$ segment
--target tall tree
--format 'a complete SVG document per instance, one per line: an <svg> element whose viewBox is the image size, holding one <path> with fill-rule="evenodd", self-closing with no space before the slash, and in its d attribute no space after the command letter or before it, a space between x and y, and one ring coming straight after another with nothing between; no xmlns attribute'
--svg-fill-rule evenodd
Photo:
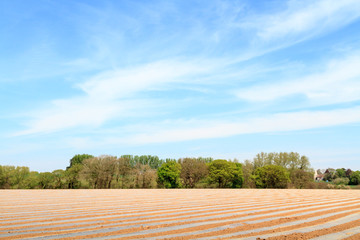
<svg viewBox="0 0 360 240"><path fill-rule="evenodd" d="M329 168L325 171L324 176L324 180L327 181L331 181L335 179L336 177L336 170L332 168Z"/></svg>
<svg viewBox="0 0 360 240"><path fill-rule="evenodd" d="M10 173L11 175L10 179L11 187L12 188L23 188L24 181L28 176L30 172L29 168L27 167L22 167L16 166L18 167L14 167L10 168L12 169Z"/></svg>
<svg viewBox="0 0 360 240"><path fill-rule="evenodd" d="M189 158L182 158L184 159L179 159L179 163L181 164L181 173L180 175L185 187L188 188L194 188L196 183L197 183L202 179L207 176L208 172L208 168L205 161L203 159Z"/></svg>
<svg viewBox="0 0 360 240"><path fill-rule="evenodd" d="M233 174L232 183L232 188L241 188L243 186L244 180L243 173L242 164L235 162L231 162Z"/></svg>
<svg viewBox="0 0 360 240"><path fill-rule="evenodd" d="M312 172L303 170L304 169L296 169L290 172L290 178L291 182L295 188L302 189L307 187L314 179L314 175Z"/></svg>
<svg viewBox="0 0 360 240"><path fill-rule="evenodd" d="M181 169L181 165L175 161L169 161L165 163L161 165L161 166L158 170L158 180L160 184L166 188L177 188L181 187L180 177Z"/></svg>
<svg viewBox="0 0 360 240"><path fill-rule="evenodd" d="M345 178L346 176L346 169L344 168L338 168L337 170L336 168L335 178Z"/></svg>
<svg viewBox="0 0 360 240"><path fill-rule="evenodd" d="M350 179L351 175L353 171L351 169L347 169L346 172L346 177Z"/></svg>
<svg viewBox="0 0 360 240"><path fill-rule="evenodd" d="M242 165L243 174L244 180L243 186L246 188L255 188L256 186L254 180L251 176L252 176L254 171L254 167L253 163L249 160L245 160L243 164Z"/></svg>
<svg viewBox="0 0 360 240"><path fill-rule="evenodd" d="M255 183L258 188L286 188L288 183L290 182L289 175L288 171L283 167L282 166L274 165L266 165L255 170L254 175Z"/></svg>
<svg viewBox="0 0 360 240"><path fill-rule="evenodd" d="M24 180L23 185L25 189L33 189L40 188L39 179L39 173L35 171L31 171L26 179Z"/></svg>
<svg viewBox="0 0 360 240"><path fill-rule="evenodd" d="M130 161L132 160L128 157L126 156L122 156L116 160L116 181L120 187L121 188L123 188L128 185L127 181L129 181L132 169L133 169L133 167Z"/></svg>
<svg viewBox="0 0 360 240"><path fill-rule="evenodd" d="M70 164L67 168L67 169L72 167L73 166L77 164L82 164L84 160L89 159L94 157L94 156L87 154L78 154L76 155L72 158L70 160Z"/></svg>
<svg viewBox="0 0 360 240"><path fill-rule="evenodd" d="M8 178L6 171L5 166L1 166L0 164L0 189L4 189L8 187L8 180L9 176Z"/></svg>
<svg viewBox="0 0 360 240"><path fill-rule="evenodd" d="M156 188L157 186L157 174L156 170L152 168L147 164L142 164L138 163L134 170L134 171L136 175L136 187L139 188Z"/></svg>
<svg viewBox="0 0 360 240"><path fill-rule="evenodd" d="M216 185L220 188L233 187L241 187L243 182L243 175L242 171L241 164L227 161L227 160L218 159L213 161L209 164L209 182L211 183L218 184Z"/></svg>
<svg viewBox="0 0 360 240"><path fill-rule="evenodd" d="M48 172L41 172L39 175L39 185L41 189L50 189L54 188L54 175L52 173Z"/></svg>
<svg viewBox="0 0 360 240"><path fill-rule="evenodd" d="M360 171L353 171L350 177L350 184L355 185L359 185L360 183Z"/></svg>
<svg viewBox="0 0 360 240"><path fill-rule="evenodd" d="M253 160L253 164L255 169L260 168L258 167L262 167L266 165L271 164L271 163L268 158L268 154L263 152L260 153L259 152Z"/></svg>
<svg viewBox="0 0 360 240"><path fill-rule="evenodd" d="M59 189L64 188L64 184L63 180L65 176L65 171L61 169L57 169L59 170L54 170L52 173L54 177L54 188Z"/></svg>
<svg viewBox="0 0 360 240"><path fill-rule="evenodd" d="M81 164L77 164L73 165L69 168L67 168L64 175L65 175L65 182L69 189L74 189L81 188L80 173L83 167L83 165Z"/></svg>
<svg viewBox="0 0 360 240"><path fill-rule="evenodd" d="M115 175L116 167L116 157L108 156L99 156L101 157L96 157L88 159L83 160L83 168L81 172L81 176L82 175L89 181L93 188L109 188L111 187L111 183Z"/></svg>

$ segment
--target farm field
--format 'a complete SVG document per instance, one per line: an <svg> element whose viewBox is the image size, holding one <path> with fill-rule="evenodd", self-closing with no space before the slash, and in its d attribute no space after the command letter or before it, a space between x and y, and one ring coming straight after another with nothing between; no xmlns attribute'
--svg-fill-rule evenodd
<svg viewBox="0 0 360 240"><path fill-rule="evenodd" d="M112 189L108 190L0 190L0 239L258 239L314 239L318 240L333 239L360 239L360 190L302 190L286 189L282 190L264 189L156 189L143 190L139 189L123 190Z"/></svg>

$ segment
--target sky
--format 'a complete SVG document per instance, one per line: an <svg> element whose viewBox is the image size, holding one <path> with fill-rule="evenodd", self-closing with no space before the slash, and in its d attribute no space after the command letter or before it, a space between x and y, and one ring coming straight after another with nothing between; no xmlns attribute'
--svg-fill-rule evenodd
<svg viewBox="0 0 360 240"><path fill-rule="evenodd" d="M161 158L208 157L226 159L251 160L258 152L297 152L308 157L314 169L345 167L360 170L360 0L292 0L188 1L176 0L116 1L66 0L62 1L42 0L35 1L17 0L3 0L0 4L0 165L28 166L31 170L48 171L65 168L74 154L111 155L156 155Z"/></svg>

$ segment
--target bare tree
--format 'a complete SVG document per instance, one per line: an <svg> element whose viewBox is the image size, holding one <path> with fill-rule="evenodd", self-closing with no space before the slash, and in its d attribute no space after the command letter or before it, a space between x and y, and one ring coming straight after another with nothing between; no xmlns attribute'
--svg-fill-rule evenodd
<svg viewBox="0 0 360 240"><path fill-rule="evenodd" d="M181 165L181 171L180 176L186 188L194 188L196 183L197 183L208 174L208 168L206 164L202 159L190 158L183 158L185 159L180 159L179 161Z"/></svg>
<svg viewBox="0 0 360 240"><path fill-rule="evenodd" d="M111 183L115 174L116 167L116 157L108 156L104 155L106 156L103 156L87 159L83 161L83 168L81 173L89 182L92 186L94 188L111 188Z"/></svg>

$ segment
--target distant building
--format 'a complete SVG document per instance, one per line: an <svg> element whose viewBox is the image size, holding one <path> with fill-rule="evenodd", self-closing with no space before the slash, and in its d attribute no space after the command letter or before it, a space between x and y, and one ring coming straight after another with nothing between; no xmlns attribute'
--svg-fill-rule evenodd
<svg viewBox="0 0 360 240"><path fill-rule="evenodd" d="M325 174L317 174L315 177L315 181L323 181Z"/></svg>
<svg viewBox="0 0 360 240"><path fill-rule="evenodd" d="M325 173L321 173L320 169L319 171L318 169L316 172L315 170L314 176L314 180L317 181L322 181L324 179Z"/></svg>

